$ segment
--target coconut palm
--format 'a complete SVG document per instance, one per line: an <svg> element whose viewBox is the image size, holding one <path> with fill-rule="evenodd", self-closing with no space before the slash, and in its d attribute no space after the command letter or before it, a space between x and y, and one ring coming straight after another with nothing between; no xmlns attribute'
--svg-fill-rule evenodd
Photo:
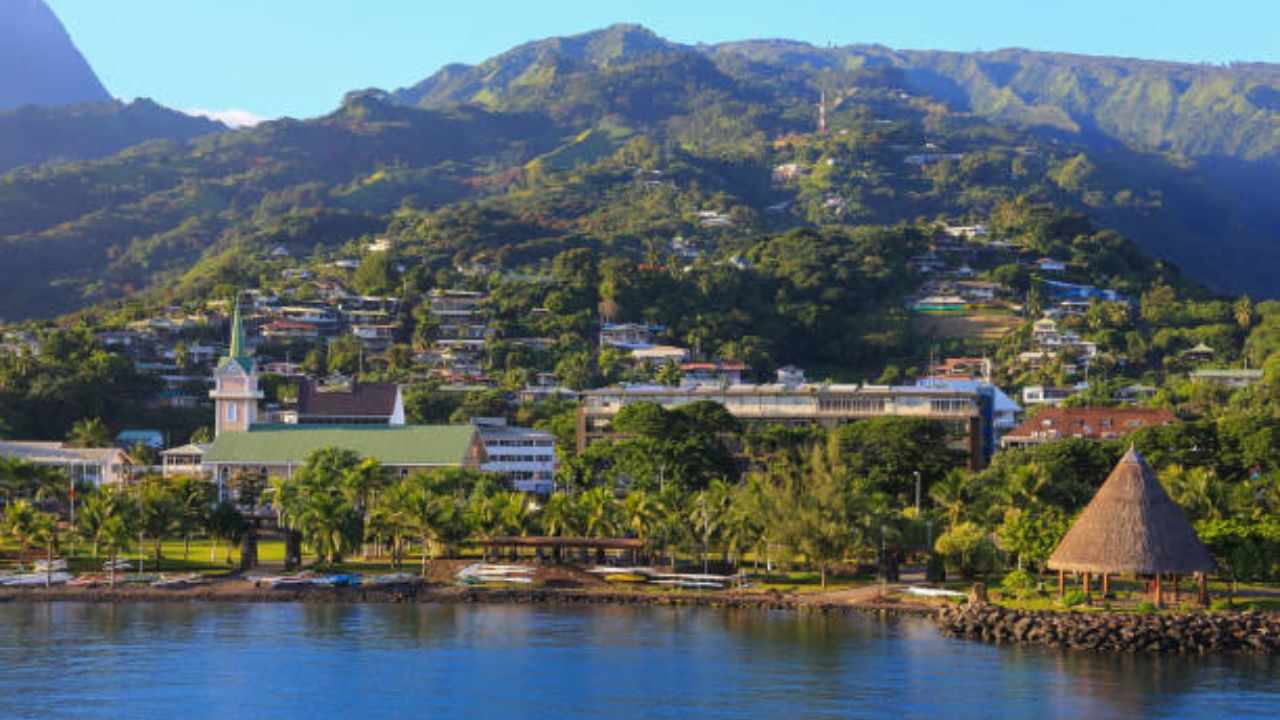
<svg viewBox="0 0 1280 720"><path fill-rule="evenodd" d="M97 529L95 536L95 544L100 547L107 553L109 560L109 579L110 587L114 588L118 561L120 552L127 549L132 538L132 530L124 515L109 515Z"/></svg>
<svg viewBox="0 0 1280 720"><path fill-rule="evenodd" d="M648 547L652 539L659 517L659 509L653 496L644 490L634 490L624 498L621 509L622 525L626 531L644 543Z"/></svg>
<svg viewBox="0 0 1280 720"><path fill-rule="evenodd" d="M68 443L73 447L84 448L105 448L111 446L111 437L108 428L100 418L82 419L75 422L67 438Z"/></svg>
<svg viewBox="0 0 1280 720"><path fill-rule="evenodd" d="M212 505L212 485L201 478L186 476L177 479L173 488L176 530L182 535L184 543L183 561L190 559L190 541L193 534L207 524L207 518Z"/></svg>
<svg viewBox="0 0 1280 720"><path fill-rule="evenodd" d="M971 491L971 476L963 469L953 469L941 479L933 483L929 490L929 497L943 512L947 518L949 527L958 525L969 503Z"/></svg>
<svg viewBox="0 0 1280 720"><path fill-rule="evenodd" d="M155 563L158 571L162 558L162 540L177 526L178 505L172 489L166 481L160 478L152 478L145 481L139 486L137 495L140 531L152 540Z"/></svg>
<svg viewBox="0 0 1280 720"><path fill-rule="evenodd" d="M458 495L444 491L439 485L439 479L429 475L410 477L413 484L406 496L407 505L404 511L422 545L421 572L425 579L428 569L428 558L437 554L440 548L448 546L465 538L468 526L467 507Z"/></svg>
<svg viewBox="0 0 1280 720"><path fill-rule="evenodd" d="M8 505L5 509L2 526L4 533L18 545L19 551L18 559L20 568L26 559L30 548L36 539L40 514L28 500L19 500Z"/></svg>
<svg viewBox="0 0 1280 720"><path fill-rule="evenodd" d="M52 569L54 554L58 549L61 541L61 532L58 526L56 515L48 513L37 513L33 535L34 543L44 547L46 552L46 588L52 585Z"/></svg>
<svg viewBox="0 0 1280 720"><path fill-rule="evenodd" d="M214 541L211 547L210 562L214 561L219 543L226 542L225 562L230 563L232 549L242 536L245 529L246 522L244 517L234 504L227 500L218 504L209 515L207 530Z"/></svg>
<svg viewBox="0 0 1280 720"><path fill-rule="evenodd" d="M345 498L361 516L362 524L368 525L373 498L387 485L387 478L383 467L376 459L366 458L342 474L339 487ZM364 551L367 558L367 545Z"/></svg>
<svg viewBox="0 0 1280 720"><path fill-rule="evenodd" d="M298 519L298 525L305 541L317 556L321 557L326 565L332 566L341 561L342 556L351 551L360 542L359 517L355 509L341 494L334 492L313 492L307 494L304 505Z"/></svg>

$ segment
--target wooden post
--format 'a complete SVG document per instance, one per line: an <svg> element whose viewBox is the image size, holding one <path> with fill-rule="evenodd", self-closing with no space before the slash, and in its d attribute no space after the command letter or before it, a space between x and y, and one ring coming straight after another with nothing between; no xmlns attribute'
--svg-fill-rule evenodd
<svg viewBox="0 0 1280 720"><path fill-rule="evenodd" d="M1058 570L1058 598L1061 599L1065 596L1065 570Z"/></svg>
<svg viewBox="0 0 1280 720"><path fill-rule="evenodd" d="M1172 578L1174 585L1174 601L1175 605L1180 604L1180 577L1178 574L1174 574Z"/></svg>
<svg viewBox="0 0 1280 720"><path fill-rule="evenodd" d="M1199 602L1202 607L1207 607L1210 605L1207 587L1207 576L1205 572L1196 573L1196 577L1198 586Z"/></svg>
<svg viewBox="0 0 1280 720"><path fill-rule="evenodd" d="M1083 590L1086 604L1091 603L1091 575L1088 571L1083 574Z"/></svg>
<svg viewBox="0 0 1280 720"><path fill-rule="evenodd" d="M1104 598L1110 597L1109 573L1104 572L1102 576L1102 593Z"/></svg>
<svg viewBox="0 0 1280 720"><path fill-rule="evenodd" d="M1157 609L1161 609L1163 606L1163 598L1161 582L1161 577L1159 573L1156 573L1154 579L1154 604Z"/></svg>

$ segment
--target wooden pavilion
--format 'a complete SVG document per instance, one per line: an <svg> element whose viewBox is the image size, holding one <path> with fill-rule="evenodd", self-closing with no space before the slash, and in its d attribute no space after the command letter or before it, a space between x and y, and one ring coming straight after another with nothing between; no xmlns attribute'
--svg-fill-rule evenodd
<svg viewBox="0 0 1280 720"><path fill-rule="evenodd" d="M1132 446L1121 460L1049 558L1046 566L1059 572L1059 596L1065 591L1065 572L1082 573L1085 595L1089 598L1091 576L1101 575L1103 595L1109 594L1110 575L1129 574L1151 578L1155 605L1163 606L1162 577L1172 576L1177 597L1179 577L1193 574L1198 577L1201 603L1206 602L1205 573L1216 570L1215 561L1200 541L1181 508L1169 497L1140 453Z"/></svg>

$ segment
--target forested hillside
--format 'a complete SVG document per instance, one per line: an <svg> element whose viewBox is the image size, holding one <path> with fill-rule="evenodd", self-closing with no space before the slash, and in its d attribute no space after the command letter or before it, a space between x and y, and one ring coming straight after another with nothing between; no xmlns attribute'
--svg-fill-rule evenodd
<svg viewBox="0 0 1280 720"><path fill-rule="evenodd" d="M822 49L777 40L694 47L671 43L635 26L618 26L580 36L529 43L477 66L449 66L410 89L353 93L335 113L311 121L288 120L215 136L136 146L110 158L17 170L0 179L0 238L18 280L0 289L0 309L9 318L53 315L151 288L190 295L227 277L257 276L256 260L283 243L294 253L328 252L360 234L394 233L411 222L429 223L439 253L460 264L482 257L510 269L574 246L625 248L628 252L681 235L714 244L752 242L794 227L892 225L921 218L980 219L1005 202L1045 203L1086 215L1212 287L1264 296L1277 294L1269 269L1280 259L1271 204L1258 197L1274 171L1270 67L1210 68L1017 52L980 55L896 52L876 47ZM1153 87L1160 76L1179 92L1161 111ZM827 133L817 132L819 98L826 93ZM1197 108L1232 122L1212 126Z"/></svg>

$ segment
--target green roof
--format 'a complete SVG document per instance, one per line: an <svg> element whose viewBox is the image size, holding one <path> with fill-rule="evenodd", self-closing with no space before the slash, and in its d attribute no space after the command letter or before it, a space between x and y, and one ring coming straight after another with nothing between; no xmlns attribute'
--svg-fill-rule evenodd
<svg viewBox="0 0 1280 720"><path fill-rule="evenodd" d="M309 455L321 449L336 448L351 450L366 458L373 458L385 465L400 466L460 466L464 464L476 432L472 425L431 425L409 426L369 425L256 425L246 432L225 432L219 435L203 458L204 463L223 464L261 464L266 465L303 464Z"/></svg>

